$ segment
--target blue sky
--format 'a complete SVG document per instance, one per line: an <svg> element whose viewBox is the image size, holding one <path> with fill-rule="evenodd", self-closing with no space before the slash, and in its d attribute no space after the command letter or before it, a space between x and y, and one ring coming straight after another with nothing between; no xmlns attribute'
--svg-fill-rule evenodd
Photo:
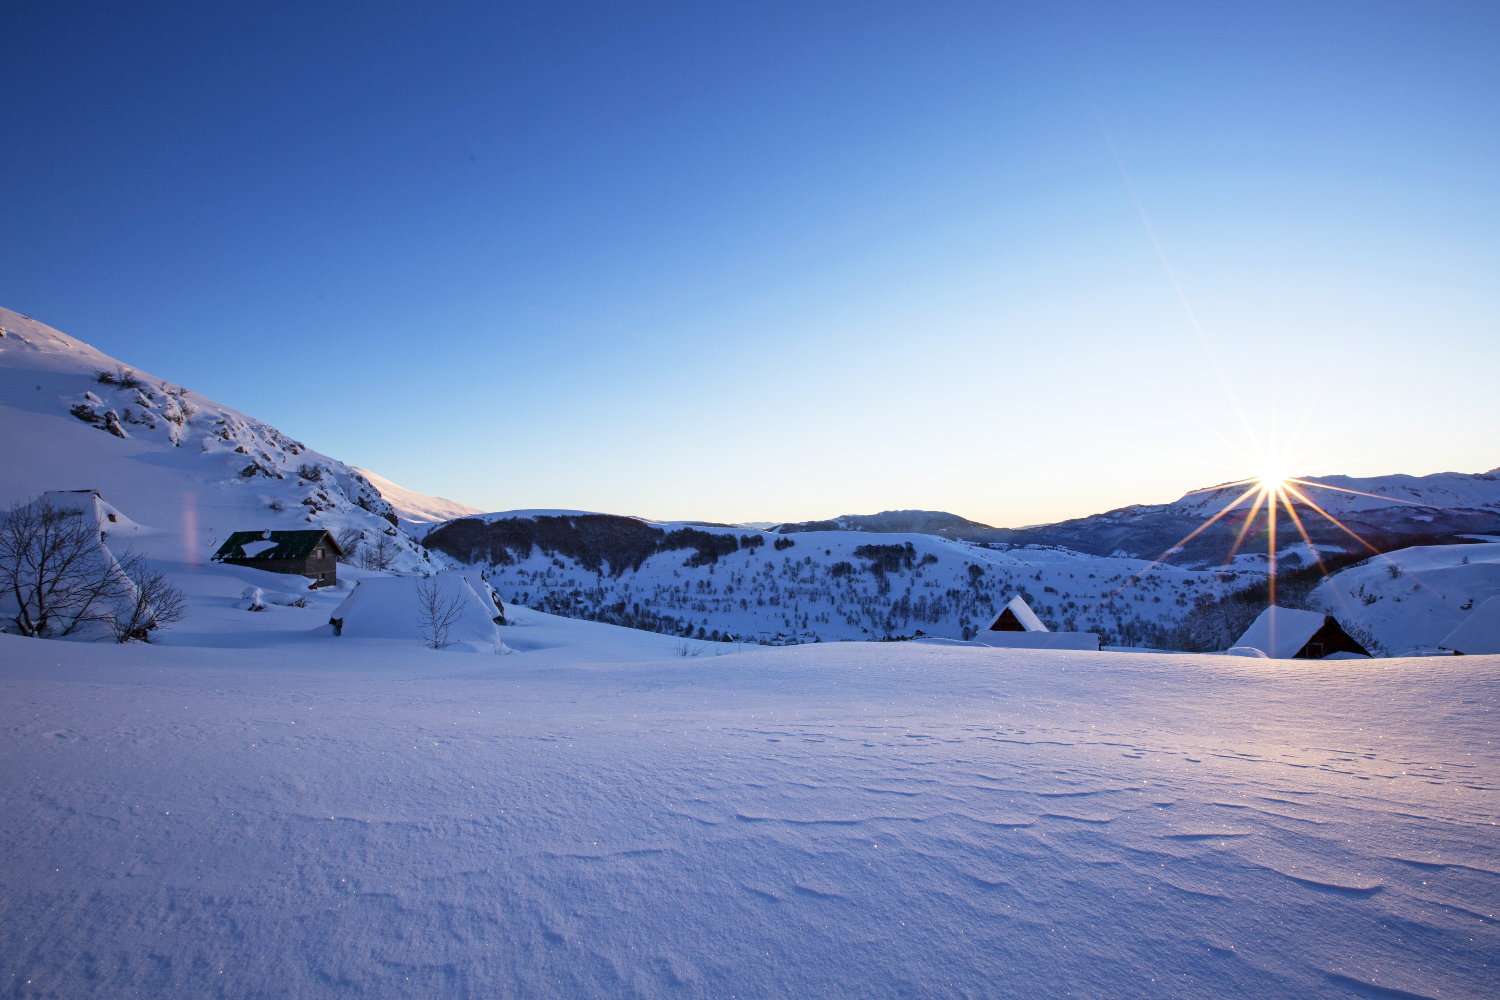
<svg viewBox="0 0 1500 1000"><path fill-rule="evenodd" d="M899 508L945 509L1001 526L1049 521L1176 495L1254 471L1247 424L1263 447L1297 436L1304 474L1479 471L1500 465L1500 393L1500 14L1491 4L1117 4L896 6L766 5L35 5L3 14L9 44L0 104L0 301L128 361L266 420L323 451L417 489L491 509L559 506L678 518L782 521Z"/></svg>

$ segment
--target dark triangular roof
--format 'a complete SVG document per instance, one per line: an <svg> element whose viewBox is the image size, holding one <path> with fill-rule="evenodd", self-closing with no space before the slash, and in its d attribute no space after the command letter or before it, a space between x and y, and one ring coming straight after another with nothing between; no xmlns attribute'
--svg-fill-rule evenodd
<svg viewBox="0 0 1500 1000"><path fill-rule="evenodd" d="M335 555L342 554L342 550L329 532L323 528L285 531L241 531L233 533L213 556L214 560L257 558L263 559L304 558L311 555L318 545L323 544L333 549ZM248 543L264 541L276 542L275 547L262 551L251 557L244 552L243 546Z"/></svg>
<svg viewBox="0 0 1500 1000"><path fill-rule="evenodd" d="M1023 597L1018 595L1009 602L988 626L987 631L1042 632L1049 631L1032 610Z"/></svg>

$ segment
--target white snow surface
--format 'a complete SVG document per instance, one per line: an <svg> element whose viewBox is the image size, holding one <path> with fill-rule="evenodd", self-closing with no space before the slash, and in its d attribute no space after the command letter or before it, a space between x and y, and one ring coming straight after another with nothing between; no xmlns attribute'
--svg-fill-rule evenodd
<svg viewBox="0 0 1500 1000"><path fill-rule="evenodd" d="M1500 754L1495 735L1500 656L1287 663L1231 657L1024 651L910 643L828 643L720 656L670 656L663 637L520 611L527 631L560 644L510 656L440 653L408 641L335 638L304 626L328 613L324 594L319 608L239 612L226 603L174 646L74 644L0 636L1 872L0 973L15 996L380 997L1477 997L1493 995L1500 909ZM198 592L271 575L233 567L201 569Z"/></svg>

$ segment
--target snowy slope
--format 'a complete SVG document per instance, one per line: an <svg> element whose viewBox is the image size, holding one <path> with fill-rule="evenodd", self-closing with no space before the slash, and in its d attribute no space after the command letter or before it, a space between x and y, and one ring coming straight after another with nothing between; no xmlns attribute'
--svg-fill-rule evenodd
<svg viewBox="0 0 1500 1000"><path fill-rule="evenodd" d="M395 511L402 525L412 537L420 539L430 528L441 522L451 519L482 514L482 510L447 499L427 496L404 488L377 474L366 469L354 467L380 494Z"/></svg>
<svg viewBox="0 0 1500 1000"><path fill-rule="evenodd" d="M269 425L146 372L133 372L138 388L118 384L126 365L71 337L5 309L0 309L0 422L6 429L0 437L0 503L23 502L51 490L94 489L133 521L159 530L135 544L138 551L180 564L200 564L236 529L357 528L369 538L385 532L399 543L398 566L413 569L427 565L426 555L396 526L396 513L358 470L296 442ZM100 383L97 372L115 373L115 383Z"/></svg>
<svg viewBox="0 0 1500 1000"><path fill-rule="evenodd" d="M1108 644L1138 644L1143 623L1169 624L1199 596L1225 593L1264 578L1264 566L1254 563L1225 572L1199 572L1133 559L1088 556L1066 550L1031 547L1001 551L925 534L810 531L787 536L729 527L568 512L507 512L447 525L427 535L427 544L457 564L485 568L506 601L570 615L703 638L726 637L778 644L925 635L958 638L987 624L1014 596L1022 595L1053 630L1099 632ZM517 544L534 527L541 542ZM718 551L701 535L720 540ZM698 541L673 542L681 534Z"/></svg>
<svg viewBox="0 0 1500 1000"><path fill-rule="evenodd" d="M1500 544L1485 544L1414 547L1393 552L1335 574L1316 589L1314 596L1324 610L1371 633L1386 650L1397 651L1434 651L1441 639L1460 623L1469 612L1490 597L1500 595Z"/></svg>
<svg viewBox="0 0 1500 1000"><path fill-rule="evenodd" d="M1500 894L1500 753L1493 738L1500 656L1288 664L1223 657L1034 652L856 642L624 665L431 652L414 645L312 638L256 649L84 646L0 636L0 899L0 975L16 997L824 997L1480 998L1494 995Z"/></svg>

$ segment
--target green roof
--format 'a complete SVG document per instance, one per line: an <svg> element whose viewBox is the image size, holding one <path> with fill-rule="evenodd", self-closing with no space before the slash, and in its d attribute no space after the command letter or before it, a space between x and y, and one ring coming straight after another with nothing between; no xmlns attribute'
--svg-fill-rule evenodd
<svg viewBox="0 0 1500 1000"><path fill-rule="evenodd" d="M233 533L213 556L213 560L240 559L287 559L308 557L319 544L324 544L333 549L335 556L342 551L330 533L324 529L283 531L241 531ZM274 541L275 546L256 553L253 557L246 554L243 548L247 543Z"/></svg>

